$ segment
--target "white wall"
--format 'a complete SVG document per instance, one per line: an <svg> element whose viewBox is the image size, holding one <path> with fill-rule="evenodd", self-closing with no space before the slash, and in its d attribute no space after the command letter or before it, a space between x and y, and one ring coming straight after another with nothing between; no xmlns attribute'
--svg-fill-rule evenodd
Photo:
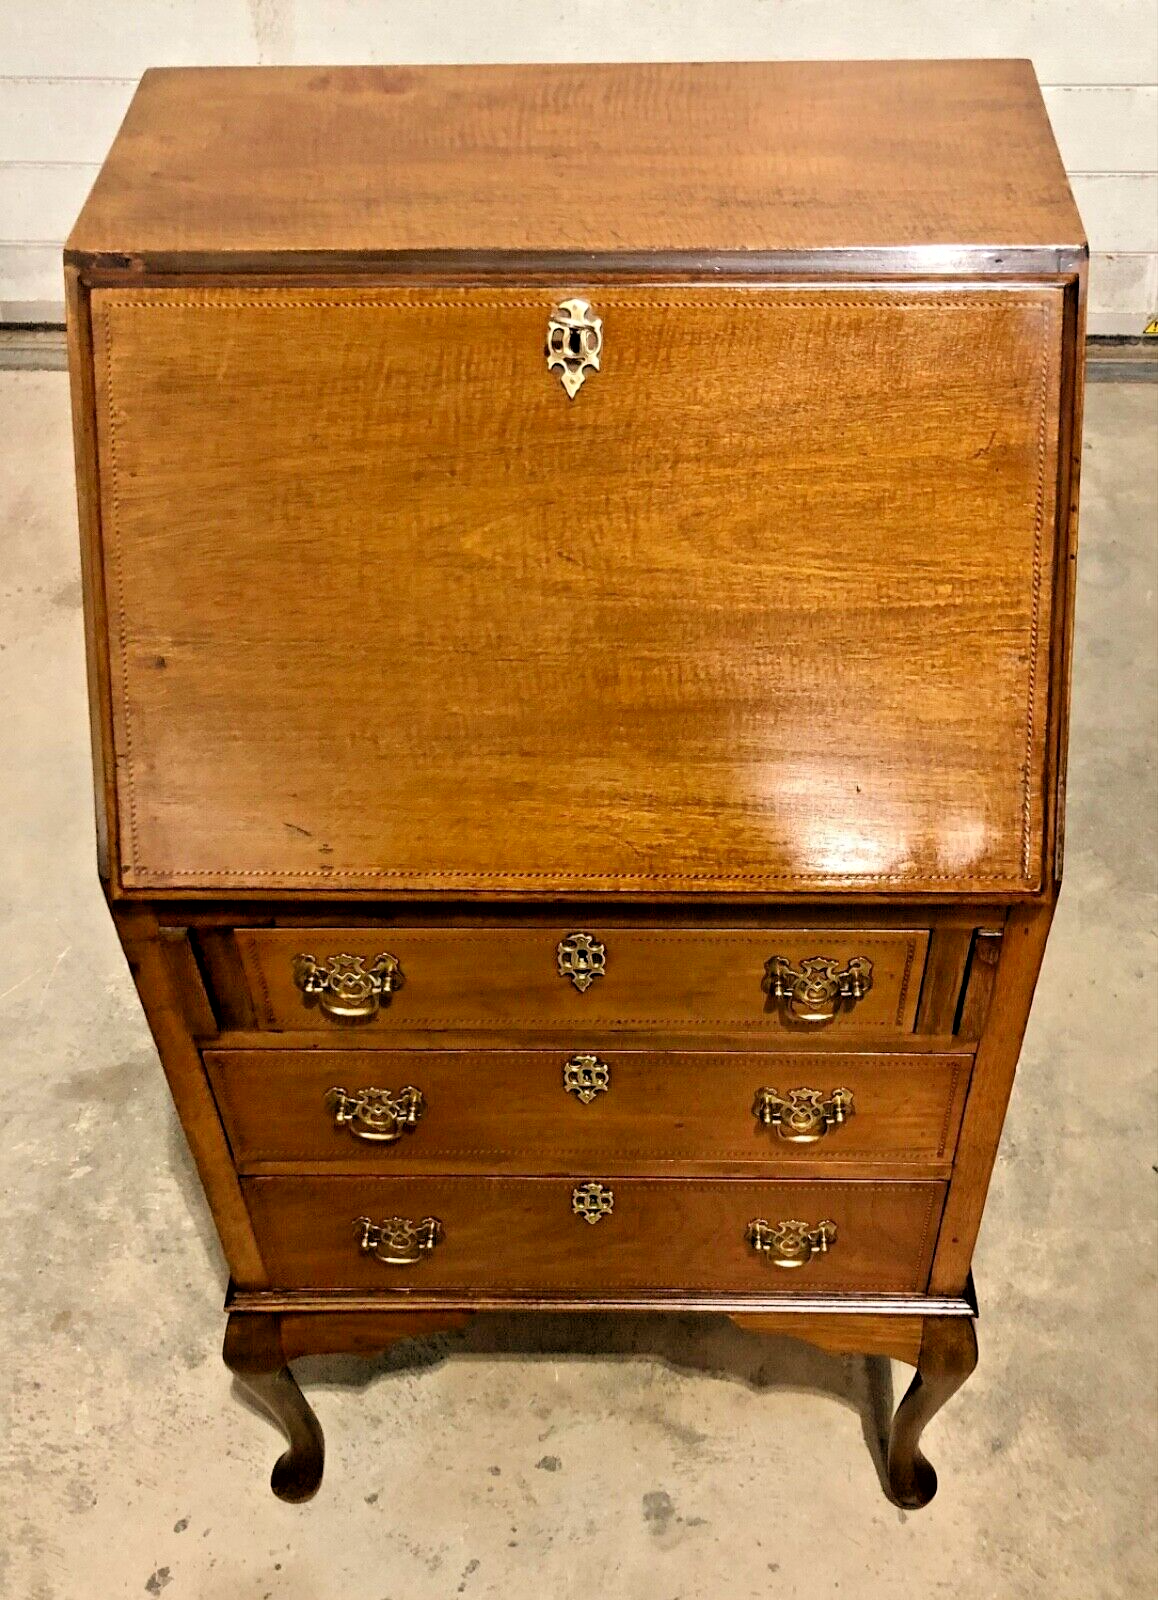
<svg viewBox="0 0 1158 1600"><path fill-rule="evenodd" d="M1137 333L1158 310L1158 0L504 0L101 0L6 0L0 11L0 320L60 319L59 249L121 117L137 77L149 65L460 61L985 56L1029 56L1035 64L1092 244L1090 331Z"/></svg>

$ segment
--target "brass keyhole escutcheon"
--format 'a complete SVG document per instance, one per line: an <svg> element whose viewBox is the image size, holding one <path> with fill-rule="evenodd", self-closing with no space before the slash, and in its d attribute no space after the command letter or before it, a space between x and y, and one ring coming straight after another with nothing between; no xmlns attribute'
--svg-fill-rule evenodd
<svg viewBox="0 0 1158 1600"><path fill-rule="evenodd" d="M574 1095L583 1104L590 1104L599 1094L607 1092L610 1087L610 1065L594 1054L577 1054L568 1059L563 1068L563 1079L565 1090Z"/></svg>
<svg viewBox="0 0 1158 1600"><path fill-rule="evenodd" d="M573 986L582 994L606 972L607 952L603 943L587 932L572 932L560 941L556 949L557 969L560 977L569 978Z"/></svg>
<svg viewBox="0 0 1158 1600"><path fill-rule="evenodd" d="M610 1188L596 1181L589 1181L574 1188L572 1192L572 1211L593 1226L614 1211L614 1193Z"/></svg>
<svg viewBox="0 0 1158 1600"><path fill-rule="evenodd" d="M603 340L603 323L584 298L572 298L560 303L551 313L548 324L546 351L548 371L557 371L568 398L574 400L589 371L599 371Z"/></svg>

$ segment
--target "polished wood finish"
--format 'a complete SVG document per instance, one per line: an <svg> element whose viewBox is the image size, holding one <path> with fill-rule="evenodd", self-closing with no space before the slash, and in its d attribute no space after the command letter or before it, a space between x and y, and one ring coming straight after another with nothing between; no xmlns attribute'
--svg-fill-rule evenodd
<svg viewBox="0 0 1158 1600"><path fill-rule="evenodd" d="M489 1290L454 1290L414 1287L402 1298L396 1289L297 1289L229 1290L227 1309L282 1315L350 1314L435 1315L483 1312L590 1313L604 1314L694 1312L770 1316L788 1314L797 1319L820 1317L976 1316L976 1303L967 1295L948 1297L928 1294L859 1292L826 1293L803 1289L786 1292L778 1288L769 1273L768 1287L750 1291L671 1289Z"/></svg>
<svg viewBox="0 0 1158 1600"><path fill-rule="evenodd" d="M241 1194L229 1146L197 1048L192 1041L190 1003L176 983L167 947L149 910L138 906L121 906L114 913L117 930L154 1039L180 1121L194 1159L234 1281L244 1287L262 1286L267 1280L261 1255L255 1242L250 1218Z"/></svg>
<svg viewBox="0 0 1158 1600"><path fill-rule="evenodd" d="M966 1038L977 1038L978 1032L970 1030L976 1026L976 1018L971 1015L967 1025L962 1025L957 1016L972 943L973 929L966 927L945 927L934 930L931 936L915 1028L919 1034L959 1033Z"/></svg>
<svg viewBox="0 0 1158 1600"><path fill-rule="evenodd" d="M205 1062L238 1169L248 1173L273 1162L293 1168L312 1165L385 1173L454 1172L566 1173L590 1163L612 1172L751 1168L835 1170L843 1176L919 1167L924 1175L948 1176L969 1079L970 1056L876 1056L629 1051L600 1049L598 1058L609 1070L610 1086L585 1105L563 1085L568 1050L444 1051L430 1048L419 1051L206 1051ZM413 1083L426 1100L418 1125L389 1145L365 1142L337 1123L325 1100L330 1087L401 1089ZM812 1143L791 1143L753 1115L757 1090L768 1085L785 1094L798 1085L820 1089L826 1097L840 1087L852 1092L854 1113Z"/></svg>
<svg viewBox="0 0 1158 1600"><path fill-rule="evenodd" d="M1053 912L1052 897L1038 906L1012 909L1006 924L984 1033L977 1051L971 1090L961 1131L951 1196L943 1221L931 1282L934 1292L954 1294L962 1289L967 1280L1001 1132Z"/></svg>
<svg viewBox="0 0 1158 1600"><path fill-rule="evenodd" d="M282 1345L288 1359L336 1353L375 1356L399 1342L430 1337L467 1326L471 1319L470 1314L463 1312L430 1312L426 1313L378 1311L372 1313L282 1314L279 1319Z"/></svg>
<svg viewBox="0 0 1158 1600"><path fill-rule="evenodd" d="M976 61L567 65L160 70L148 72L68 243L69 255L90 265L109 256L177 264L229 254L244 261L324 256L345 263L362 256L488 252L663 257L674 254L796 252L872 247L897 252L936 246L944 256L964 247L1078 247L1085 241L1029 61Z"/></svg>
<svg viewBox="0 0 1158 1600"><path fill-rule="evenodd" d="M913 1027L928 937L925 929L811 929L727 930L664 926L611 929L589 920L540 928L441 928L237 930L236 941L260 1023L268 1028L319 1029L328 1034L411 1028L484 1030L515 1024L566 1029L569 1034L600 1028L757 1029L788 1033L802 1046L811 1037L855 1032L910 1032ZM323 963L334 954L352 954L370 962L384 949L400 960L404 983L369 1021L349 1027L330 1023L294 983L294 955L307 952ZM858 955L872 961L872 987L864 997L823 1024L794 1021L766 991L766 962L778 954L794 963L817 954L836 959L842 967ZM557 946L572 931L587 932L606 947L606 971L582 991L558 971Z"/></svg>
<svg viewBox="0 0 1158 1600"><path fill-rule="evenodd" d="M242 966L233 932L229 929L207 928L190 933L190 943L210 996L214 1019L212 1029L204 1037L215 1037L219 1027L229 1029L253 1029L258 1026L256 1013L245 972Z"/></svg>
<svg viewBox="0 0 1158 1600"><path fill-rule="evenodd" d="M920 1450L920 1438L925 1425L971 1374L977 1364L977 1341L972 1320L964 1318L927 1318L924 1324L916 1375L894 1417L888 1445L888 1478L894 1500L905 1509L916 1509L926 1505L936 1492L937 1474Z"/></svg>
<svg viewBox="0 0 1158 1600"><path fill-rule="evenodd" d="M774 1313L731 1313L731 1320L744 1330L765 1335L793 1338L834 1354L858 1353L867 1356L884 1356L916 1366L920 1350L925 1319L921 1315L877 1316L870 1314L816 1314L805 1317L787 1312Z"/></svg>
<svg viewBox="0 0 1158 1600"><path fill-rule="evenodd" d="M578 1171L568 1178L249 1178L242 1181L271 1281L279 1287L369 1288L406 1295L411 1288L458 1290L674 1289L793 1293L920 1293L925 1287L945 1186L934 1182L754 1182L745 1180L615 1179L613 1212L592 1225L571 1210L575 1185L600 1178L600 1171ZM359 1251L355 1220L361 1217L439 1218L446 1237L414 1267L392 1268ZM744 1237L749 1222L761 1217L772 1222L799 1218L812 1226L829 1217L837 1224L837 1243L800 1269L776 1269L753 1251Z"/></svg>
<svg viewBox="0 0 1158 1600"><path fill-rule="evenodd" d="M542 358L554 290L94 290L94 361L110 627L120 884L126 889L454 889L800 893L820 889L1033 892L1043 883L1043 799L1062 309L1060 287L602 287L596 299L607 329L603 367L572 406ZM328 448L315 451L316 413L301 396L323 395ZM960 636L970 637L971 675L956 672Z"/></svg>
<svg viewBox="0 0 1158 1600"><path fill-rule="evenodd" d="M82 583L89 718L94 799L97 865L102 883L108 884L113 870L109 854L115 801L112 788L114 768L111 727L107 600L101 548L99 501L99 471L96 458L96 413L89 287L75 267L66 264L64 273L72 421L76 475L80 561Z"/></svg>
<svg viewBox="0 0 1158 1600"><path fill-rule="evenodd" d="M393 1344L462 1326L468 1318L460 1314L325 1316L275 1316L232 1311L227 1321L223 1358L242 1389L285 1433L290 1447L274 1464L270 1486L277 1497L291 1504L310 1500L320 1487L324 1468L324 1440L319 1422L287 1365L297 1357L338 1352L367 1356L380 1354Z"/></svg>
<svg viewBox="0 0 1158 1600"><path fill-rule="evenodd" d="M1002 928L983 927L976 929L968 949L968 958L963 970L964 983L958 982L958 992L960 996L960 1015L957 1030L965 1039L978 1040L981 1036L990 1005L1003 936Z"/></svg>
<svg viewBox="0 0 1158 1600"><path fill-rule="evenodd" d="M893 1424L888 1483L899 1505L923 1505L936 1485L919 1434L976 1361L970 1264L1061 874L1086 289L1085 242L1028 62L877 63L168 71L148 73L69 243L66 268L100 871L232 1275L225 1360L291 1438L274 1491L301 1500L321 1480L321 1432L287 1368L296 1355L376 1350L484 1311L717 1311L750 1329L918 1365ZM294 955L399 957L406 980L369 1023L337 1027L293 985ZM873 988L821 1028L793 1022L762 985L772 955L871 958ZM324 1110L324 1090L411 1084L427 1095L421 1119L396 1145L363 1147ZM850 1088L856 1111L814 1145L791 1146L751 1116L756 1088ZM559 301L583 296L603 321L603 357L573 402L545 363L546 321ZM831 1250L790 1271L754 1254L743 1233L758 1218L837 1224ZM443 1239L411 1267L361 1254L354 1218L440 1217ZM579 930L606 944L607 970L582 995L556 973L555 943ZM612 1087L585 1106L564 1091L561 1064L574 1052L608 1061ZM572 1210L574 1188L591 1180L614 1192L614 1207L592 1227Z"/></svg>
<svg viewBox="0 0 1158 1600"><path fill-rule="evenodd" d="M917 1373L893 1416L886 1445L886 1475L890 1495L901 1508L912 1510L926 1506L936 1492L938 1475L919 1447L924 1427L970 1376L977 1363L977 1341L973 1320L969 1315L887 1316L864 1314L794 1317L791 1313L761 1314L733 1314L732 1321L751 1331L799 1339L832 1353L887 1357L916 1366Z"/></svg>
<svg viewBox="0 0 1158 1600"><path fill-rule="evenodd" d="M297 1503L311 1499L320 1485L324 1463L324 1440L318 1421L287 1366L288 1355L282 1343L279 1318L232 1312L226 1326L223 1359L249 1397L283 1428L290 1447L275 1463L270 1481L274 1494L286 1502Z"/></svg>

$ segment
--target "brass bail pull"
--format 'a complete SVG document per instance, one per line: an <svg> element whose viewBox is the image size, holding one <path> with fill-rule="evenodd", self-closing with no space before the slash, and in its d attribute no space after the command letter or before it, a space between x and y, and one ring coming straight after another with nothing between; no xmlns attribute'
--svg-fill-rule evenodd
<svg viewBox="0 0 1158 1600"><path fill-rule="evenodd" d="M825 1219L811 1228L807 1223L794 1219L786 1219L771 1223L761 1217L749 1223L745 1233L745 1238L754 1251L776 1268L791 1270L802 1268L817 1255L825 1255L836 1242L837 1232L835 1223Z"/></svg>
<svg viewBox="0 0 1158 1600"><path fill-rule="evenodd" d="M821 1090L804 1086L789 1090L784 1096L775 1087L762 1087L757 1090L752 1113L761 1125L774 1127L781 1140L797 1143L813 1143L824 1137L832 1128L841 1126L854 1111L853 1094L846 1088L835 1088L826 1100Z"/></svg>
<svg viewBox="0 0 1158 1600"><path fill-rule="evenodd" d="M335 1129L346 1129L354 1137L373 1143L393 1143L415 1128L425 1108L423 1093L413 1085L408 1085L397 1091L369 1086L351 1092L340 1086L331 1087L324 1096L325 1106L333 1115Z"/></svg>
<svg viewBox="0 0 1158 1600"><path fill-rule="evenodd" d="M371 1020L403 984L404 979L399 959L385 950L368 961L365 957L344 953L332 955L320 961L312 955L301 953L292 958L293 979L307 1006L317 1005L327 1019L336 1023L355 1023Z"/></svg>
<svg viewBox="0 0 1158 1600"><path fill-rule="evenodd" d="M851 1010L872 988L873 963L865 956L853 956L842 969L837 958L818 956L806 958L796 967L785 956L773 955L765 964L763 987L771 1000L778 1002L785 1017L792 1021L813 1025L831 1023L841 1010Z"/></svg>
<svg viewBox="0 0 1158 1600"><path fill-rule="evenodd" d="M418 1221L396 1216L388 1217L376 1223L365 1215L355 1220L352 1226L358 1237L358 1247L361 1254L370 1256L382 1264L393 1267L407 1267L415 1265L431 1253L444 1237L444 1228L439 1218L428 1216Z"/></svg>

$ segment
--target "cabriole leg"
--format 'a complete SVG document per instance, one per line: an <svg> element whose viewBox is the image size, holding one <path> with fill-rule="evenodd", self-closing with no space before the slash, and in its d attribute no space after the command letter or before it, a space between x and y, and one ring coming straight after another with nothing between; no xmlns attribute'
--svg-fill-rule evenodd
<svg viewBox="0 0 1158 1600"><path fill-rule="evenodd" d="M920 1449L920 1437L926 1424L972 1373L977 1363L977 1342L972 1318L960 1316L928 1317L924 1323L916 1376L896 1411L891 1428L888 1452L888 1475L891 1492L898 1505L911 1510L923 1507L933 1498L937 1487L937 1474Z"/></svg>
<svg viewBox="0 0 1158 1600"><path fill-rule="evenodd" d="M285 1431L290 1447L276 1462L271 1477L271 1487L278 1498L295 1504L312 1498L321 1484L324 1462L324 1442L321 1426L289 1369L281 1337L280 1319L274 1314L232 1313L228 1318L223 1351L224 1361L247 1393Z"/></svg>

